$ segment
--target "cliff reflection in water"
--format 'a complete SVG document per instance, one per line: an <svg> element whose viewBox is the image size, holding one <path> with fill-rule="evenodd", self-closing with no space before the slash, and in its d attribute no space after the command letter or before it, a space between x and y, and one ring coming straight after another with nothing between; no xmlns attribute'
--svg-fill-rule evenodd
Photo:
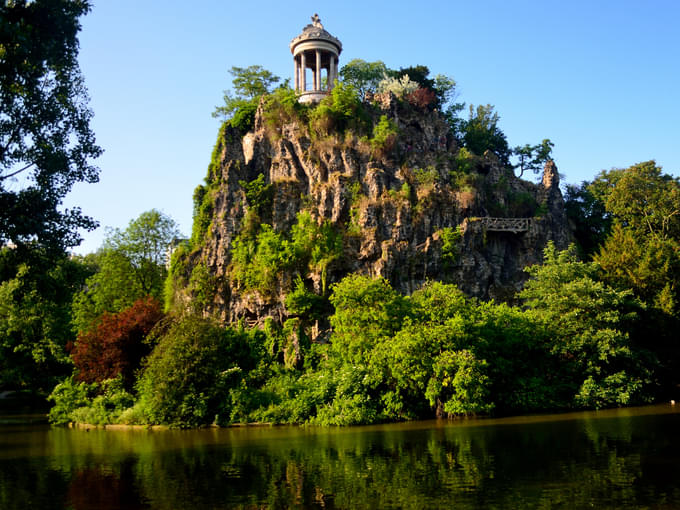
<svg viewBox="0 0 680 510"><path fill-rule="evenodd" d="M380 426L334 429L284 427L182 431L85 431L37 426L4 426L0 435L0 508L127 508L244 508L323 507L327 508L388 507L427 508L446 506L460 508L499 507L503 506L547 508L551 506L617 508L680 503L680 443L676 434L680 424L680 413L671 405L590 413L454 422L420 422Z"/></svg>

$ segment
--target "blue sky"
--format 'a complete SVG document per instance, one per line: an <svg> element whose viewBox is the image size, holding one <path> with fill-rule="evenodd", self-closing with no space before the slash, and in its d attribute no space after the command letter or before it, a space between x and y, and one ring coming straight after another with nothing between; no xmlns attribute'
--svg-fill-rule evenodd
<svg viewBox="0 0 680 510"><path fill-rule="evenodd" d="M185 235L191 232L192 191L204 178L219 125L210 115L230 83L229 67L259 64L284 79L292 76L293 64L288 44L317 11L326 29L343 42L340 66L354 58L384 61L391 69L421 64L457 80L460 102L494 105L511 146L552 139L555 162L569 184L591 179L602 169L625 167L654 158L669 174L680 175L680 28L680 1L601 0L373 2L244 1L96 0L92 12L82 20L80 62L95 116L91 124L105 153L97 162L102 174L99 184L77 185L64 203L67 207L78 206L101 223L99 230L88 234L76 253L94 252L101 244L107 227L123 228L142 212L155 207L176 219Z"/></svg>

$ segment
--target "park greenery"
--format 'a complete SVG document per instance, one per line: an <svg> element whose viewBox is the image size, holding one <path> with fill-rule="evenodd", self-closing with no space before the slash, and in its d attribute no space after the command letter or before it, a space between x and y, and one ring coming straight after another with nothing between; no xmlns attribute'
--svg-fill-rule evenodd
<svg viewBox="0 0 680 510"><path fill-rule="evenodd" d="M105 312L79 334L69 356L74 372L53 389L52 422L84 421L89 423L158 424L185 427L239 423L303 423L319 425L347 425L436 417L520 413L641 404L668 397L677 383L678 350L671 333L678 325L677 293L679 182L651 162L601 173L591 182L568 188L567 214L583 221L575 224L575 244L563 252L548 243L542 264L526 268L530 278L512 304L485 302L465 296L454 284L432 281L410 295L399 294L386 280L352 274L329 286L323 275L343 254L343 236L352 235L327 221L319 223L304 209L288 231L276 231L266 220L273 196L263 174L249 182L240 182L248 208L233 244L229 273L240 288L264 297L276 294L283 272L304 275L313 270L322 275L321 290L316 292L299 276L285 299L287 317L282 324L267 318L263 328L249 328L243 323L227 326L191 307L180 313L171 305L165 315L153 297ZM364 122L341 117L338 112L361 105L341 99L348 93L341 86L336 98L330 97L326 104L337 126L355 129ZM447 258L455 259L460 231L448 228L440 232ZM123 232L112 232L107 246L127 246L131 243L112 241L135 236L142 217ZM326 320L330 326L330 336L319 341L308 336L310 324ZM424 185L436 178L430 170L418 169L415 180ZM191 275L203 275L206 267L198 263ZM192 240L180 247L185 255L193 249Z"/></svg>
<svg viewBox="0 0 680 510"><path fill-rule="evenodd" d="M292 120L304 123L314 144L356 139L376 158L390 158L399 132L397 124L371 106L376 94L388 94L411 107L441 113L458 145L455 178L461 190L477 186L474 165L489 150L508 168L535 172L551 157L552 141L510 148L492 105L467 106L456 102L456 82L421 65L391 70L381 62L350 61L340 72L341 80L318 106L301 105L287 83L259 66L232 67L233 86L213 115L224 120L205 183L194 192L194 228L190 239L181 242L175 221L155 209L143 213L123 230L110 230L100 251L80 258L65 251L79 243L78 230L97 225L78 210L61 211L61 199L76 182L94 182L98 174L90 161L100 153L89 127L90 113L77 63L78 18L90 9L87 1L65 1L60 3L15 1L0 7L6 26L0 42L2 121L0 125L0 391L29 391L51 399L51 422L158 424L183 427L252 422L344 425L413 419L631 405L668 397L679 382L680 349L674 336L680 317L680 182L651 161L599 173L592 181L566 187L566 209L574 228L574 244L563 252L548 244L542 264L527 267L527 285L508 303L485 302L465 296L453 283L430 281L410 295L401 295L386 281L352 273L331 285L326 275L344 255L345 240L355 234L351 223L343 229L302 209L290 229L278 232L268 221L273 192L264 175L240 183L248 210L233 241L229 272L239 288L265 296L277 294L281 273L321 275L317 288L298 275L285 299L286 316L281 322L269 317L260 329L242 323L225 325L207 312L216 286L204 262L195 260L189 275L183 266L205 240L214 214L220 160L226 135L251 130L259 107L269 137L281 137L280 124ZM442 229L443 264L455 262L460 230ZM436 170L414 169L413 178L420 186L435 185ZM329 335L312 341L308 328L321 320L330 324ZM173 302L178 286L191 287L194 301L183 306ZM35 29L51 36L36 39L30 51L16 42ZM414 192L406 183L394 196L411 201ZM27 184L18 190L7 185L21 174ZM21 76L25 87L8 86L14 76ZM167 247L175 247L169 269L166 265Z"/></svg>

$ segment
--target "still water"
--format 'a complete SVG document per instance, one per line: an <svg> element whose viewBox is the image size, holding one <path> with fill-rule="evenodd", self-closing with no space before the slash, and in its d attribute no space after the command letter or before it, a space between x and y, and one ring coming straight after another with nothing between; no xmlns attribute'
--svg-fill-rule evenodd
<svg viewBox="0 0 680 510"><path fill-rule="evenodd" d="M114 430L77 430L37 425L0 425L0 509L99 509L350 508L680 508L680 406L665 406L501 419L417 422L380 426L345 428L280 427L215 429L186 431Z"/></svg>

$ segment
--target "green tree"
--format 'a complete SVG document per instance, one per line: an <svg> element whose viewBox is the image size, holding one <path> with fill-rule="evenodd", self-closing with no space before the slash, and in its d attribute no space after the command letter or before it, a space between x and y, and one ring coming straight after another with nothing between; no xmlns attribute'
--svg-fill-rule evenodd
<svg viewBox="0 0 680 510"><path fill-rule="evenodd" d="M232 81L233 91L224 90L224 105L216 107L211 116L230 122L232 126L245 131L251 127L254 120L254 116L260 96L271 93L271 87L281 79L258 65L253 65L246 68L234 66L228 71L234 77Z"/></svg>
<svg viewBox="0 0 680 510"><path fill-rule="evenodd" d="M489 412L493 408L493 404L489 402L489 378L486 374L488 363L484 360L478 360L470 350L462 350L458 351L446 351L436 358L433 369L433 375L428 382L426 395L431 405L439 404L443 405L443 411L451 415Z"/></svg>
<svg viewBox="0 0 680 510"><path fill-rule="evenodd" d="M435 80L429 77L430 72L428 67L423 65L419 65L415 66L410 66L405 68L401 68L397 71L390 71L390 76L399 79L405 76L408 76L410 80L417 83L422 88L434 89L435 85Z"/></svg>
<svg viewBox="0 0 680 510"><path fill-rule="evenodd" d="M676 333L680 325L680 211L680 180L664 173L652 160L626 168L601 172L588 188L595 198L604 204L604 208L613 225L609 235L593 258L602 268L607 282L619 288L630 289L647 305L632 334L638 344L653 351L662 364L656 374L664 388L675 388L679 382L680 354Z"/></svg>
<svg viewBox="0 0 680 510"><path fill-rule="evenodd" d="M554 144L548 139L544 139L540 144L534 145L526 144L522 146L518 146L512 149L512 153L517 157L518 161L515 167L520 169L519 177L522 177L525 171L530 170L536 174L539 173L545 163L551 159L551 154Z"/></svg>
<svg viewBox="0 0 680 510"><path fill-rule="evenodd" d="M0 6L0 165L0 246L10 242L19 250L31 249L37 244L58 254L66 248L78 245L82 241L77 229L93 230L98 223L83 214L79 208L61 209L62 200L76 182L92 183L98 181L98 169L90 163L101 151L89 126L92 113L87 106L87 94L78 64L78 44L79 18L90 10L90 2L83 0L33 1L18 0L4 2Z"/></svg>
<svg viewBox="0 0 680 510"><path fill-rule="evenodd" d="M452 101L457 97L456 85L456 81L452 78L448 76L440 74L437 74L434 79L434 85L433 89L438 99L438 107L443 110L450 106L454 106L449 104Z"/></svg>
<svg viewBox="0 0 680 510"><path fill-rule="evenodd" d="M543 265L527 267L527 272L532 276L519 296L531 310L535 311L551 332L553 340L551 351L561 359L565 372L574 388L574 399L576 404L594 407L629 404L644 401L646 397L648 372L639 361L645 358L643 353L633 351L628 330L637 316L638 308L629 290L617 290L600 281L597 264L579 262L574 246L559 253L552 242L545 248Z"/></svg>
<svg viewBox="0 0 680 510"><path fill-rule="evenodd" d="M47 395L60 377L65 376L71 369L66 346L73 338L71 327L71 299L79 291L87 277L92 274L93 268L78 258L61 257L55 261L52 253L41 266L34 253L32 265L25 263L16 264L14 249L2 248L0 252L0 271L8 265L13 276L0 282L0 391L7 389L18 390L23 389Z"/></svg>
<svg viewBox="0 0 680 510"><path fill-rule="evenodd" d="M477 155L483 155L487 149L495 153L503 164L507 165L511 164L509 160L511 153L505 134L501 131L498 125L500 118L498 114L490 104L485 105L478 105L475 109L474 105L469 105L469 116L467 120L460 123L460 127L461 131L460 136L465 147Z"/></svg>
<svg viewBox="0 0 680 510"><path fill-rule="evenodd" d="M362 100L368 92L375 92L381 80L385 78L388 73L388 69L382 61L371 62L367 62L361 59L353 59L342 67L339 74L343 82L352 85L357 91Z"/></svg>
<svg viewBox="0 0 680 510"><path fill-rule="evenodd" d="M677 284L680 274L680 179L662 173L653 160L622 169L601 172L588 189L602 202L607 212L612 217L613 230L594 259L604 270L611 282L625 288L632 288L640 298L650 305L660 309L666 313L680 318L680 289Z"/></svg>
<svg viewBox="0 0 680 510"><path fill-rule="evenodd" d="M383 279L373 279L355 274L348 276L338 283L333 285L330 300L335 309L335 313L330 319L333 330L332 343L333 350L342 359L352 363L365 363L367 355L380 340L394 335L400 328L408 308L407 302Z"/></svg>
<svg viewBox="0 0 680 510"><path fill-rule="evenodd" d="M617 169L601 172L593 182L590 188L592 193L603 202L608 213L613 215L616 222L627 228L632 228L636 234L645 235L659 240L680 239L680 179L663 173L653 160L634 165L626 169Z"/></svg>
<svg viewBox="0 0 680 510"><path fill-rule="evenodd" d="M150 296L162 301L163 286L167 273L165 262L166 254L172 240L180 235L175 222L168 216L152 208L132 221L124 231L116 229L110 231L104 245L95 256L99 270L87 280L85 289L77 294L74 300L75 330L86 331L94 320L104 312L114 313L131 306L134 302L143 297Z"/></svg>
<svg viewBox="0 0 680 510"><path fill-rule="evenodd" d="M566 185L564 199L566 216L573 227L573 233L579 249L584 257L590 257L596 253L611 231L611 216L606 210L603 202L594 195L589 189L590 183L584 180L580 185Z"/></svg>

